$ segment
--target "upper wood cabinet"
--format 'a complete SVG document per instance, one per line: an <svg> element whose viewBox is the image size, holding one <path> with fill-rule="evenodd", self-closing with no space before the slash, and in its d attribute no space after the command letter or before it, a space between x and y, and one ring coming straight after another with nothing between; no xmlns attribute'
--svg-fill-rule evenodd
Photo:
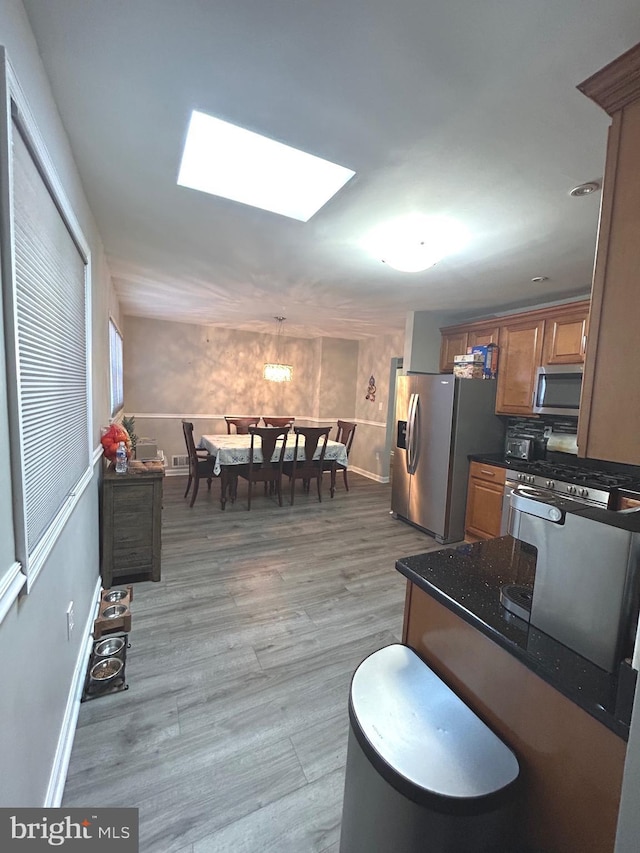
<svg viewBox="0 0 640 853"><path fill-rule="evenodd" d="M499 325L482 328L478 328L470 329L468 333L468 340L467 345L468 347L488 345L488 344L493 343L498 344L499 338Z"/></svg>
<svg viewBox="0 0 640 853"><path fill-rule="evenodd" d="M447 334L442 334L440 360L440 373L453 373L454 361L454 356L466 353L468 342L468 333L465 331L455 331Z"/></svg>
<svg viewBox="0 0 640 853"><path fill-rule="evenodd" d="M604 173L603 192L595 263L590 324L590 340L586 358L578 436L579 455L640 466L640 384L635 376L640 320L640 299L638 293L640 262L640 91L640 44L630 50L578 87L585 94L612 116Z"/></svg>
<svg viewBox="0 0 640 853"><path fill-rule="evenodd" d="M496 410L497 414L531 416L536 370L542 364L558 365L581 363L585 358L590 301L583 300L562 305L504 316L489 323L485 320L440 329L442 337L440 372L453 372L454 356L466 352L467 347L497 343L499 347Z"/></svg>
<svg viewBox="0 0 640 853"><path fill-rule="evenodd" d="M490 343L498 343L499 331L499 324L488 325L482 324L469 324L462 327L451 327L451 329L441 329L442 338L441 342L440 373L452 373L454 365L454 356L466 353L468 348L478 345L486 345Z"/></svg>
<svg viewBox="0 0 640 853"><path fill-rule="evenodd" d="M534 318L506 323L500 329L500 350L499 354L496 405L496 414L509 414L530 415L532 410L536 371L541 362L545 324L545 319Z"/></svg>
<svg viewBox="0 0 640 853"><path fill-rule="evenodd" d="M587 328L589 312L589 302L585 301L545 320L545 327L543 351L543 364L550 365L575 364L584 362L587 338Z"/></svg>

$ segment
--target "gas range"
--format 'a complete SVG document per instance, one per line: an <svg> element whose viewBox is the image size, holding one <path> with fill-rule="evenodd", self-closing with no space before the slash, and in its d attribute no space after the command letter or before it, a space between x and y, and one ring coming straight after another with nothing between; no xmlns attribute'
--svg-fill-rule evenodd
<svg viewBox="0 0 640 853"><path fill-rule="evenodd" d="M615 471L605 470L547 460L511 461L508 466L507 485L517 485L524 484L533 486L543 491L548 491L586 503L604 507L608 506L613 490L621 488L632 488L640 486L638 476Z"/></svg>

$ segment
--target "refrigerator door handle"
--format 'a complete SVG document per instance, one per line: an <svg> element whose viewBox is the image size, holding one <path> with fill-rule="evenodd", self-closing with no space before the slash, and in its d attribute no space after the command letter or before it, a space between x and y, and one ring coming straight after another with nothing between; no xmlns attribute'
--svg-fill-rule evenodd
<svg viewBox="0 0 640 853"><path fill-rule="evenodd" d="M407 469L409 474L415 474L417 461L416 450L417 433L416 432L416 418L419 395L416 393L412 393L410 399L407 427Z"/></svg>

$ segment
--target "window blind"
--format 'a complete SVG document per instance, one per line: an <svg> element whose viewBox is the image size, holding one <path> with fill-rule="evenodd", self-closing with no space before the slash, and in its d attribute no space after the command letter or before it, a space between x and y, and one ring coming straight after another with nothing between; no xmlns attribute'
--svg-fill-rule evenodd
<svg viewBox="0 0 640 853"><path fill-rule="evenodd" d="M15 339L16 343L18 416L22 459L22 482L27 553L31 555L86 471L89 462L87 345L86 334L86 262L22 130L14 117L12 121L12 202L13 222Z"/></svg>

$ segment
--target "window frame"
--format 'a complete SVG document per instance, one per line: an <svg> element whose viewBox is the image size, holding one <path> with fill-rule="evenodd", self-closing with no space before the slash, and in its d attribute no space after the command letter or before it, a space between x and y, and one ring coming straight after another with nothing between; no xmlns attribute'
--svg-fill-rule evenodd
<svg viewBox="0 0 640 853"><path fill-rule="evenodd" d="M124 407L123 357L123 336L118 325L112 315L109 318L109 362L110 374L109 378L110 398L110 415L112 422L123 411ZM114 353L112 344L115 339L117 342L117 352Z"/></svg>
<svg viewBox="0 0 640 853"><path fill-rule="evenodd" d="M4 48L0 48L0 216L2 220L0 231L0 251L6 363L6 373L14 530L16 561L24 578L18 587L16 575L8 584L6 576L0 577L0 618L23 588L29 592L43 568L65 525L92 480L93 470L91 439L93 435L91 365L91 256L89 248L8 58ZM14 168L13 143L14 125L81 259L83 304L76 303L75 312L81 311L85 346L75 350L82 353L81 360L75 362L77 375L81 377L79 397L83 397L83 416L76 435L82 446L82 455L75 467L73 486L69 490L65 485L63 498L56 510L47 509L43 531L30 546L27 522L33 517L34 505L28 501L28 485L34 483L34 476L29 481L25 456L25 443L23 395L24 382L20 378L19 322L25 315L19 315L16 269L16 237L14 221ZM28 402L35 398L24 395ZM59 337L64 344L64 333Z"/></svg>

